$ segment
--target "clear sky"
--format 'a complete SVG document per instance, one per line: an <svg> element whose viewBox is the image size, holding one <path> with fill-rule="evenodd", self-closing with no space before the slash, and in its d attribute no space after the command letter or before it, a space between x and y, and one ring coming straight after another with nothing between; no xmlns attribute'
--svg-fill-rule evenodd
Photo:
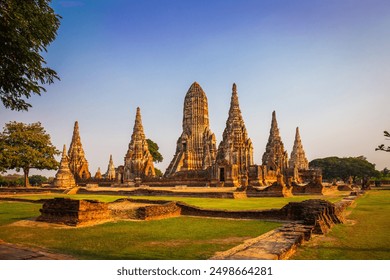
<svg viewBox="0 0 390 280"><path fill-rule="evenodd" d="M269 134L272 110L276 110L279 127L286 150L291 153L296 129L298 125L308 160L330 156L348 157L364 155L380 169L390 166L390 153L374 152L375 146L386 142L382 132L390 128L390 0L171 0L112 0L58 1L54 0L52 6L62 18L58 35L45 56L48 65L57 71L62 80L47 88L47 93L29 99L33 107L27 112L6 111L0 104L0 125L16 120L28 123L40 121L51 136L53 144L61 150L63 144L70 145L74 121L79 120L81 138L92 176L99 166L105 173L111 153L116 166L123 164L134 123L136 107L140 106L146 136L159 144L164 160L158 167L164 172L175 152L176 142L182 131L181 127L184 97L191 84L197 80L208 96L210 126L220 143L228 114L232 83L237 83L240 105L249 136L253 141L255 163L260 164ZM54 175L53 171L36 174Z"/></svg>

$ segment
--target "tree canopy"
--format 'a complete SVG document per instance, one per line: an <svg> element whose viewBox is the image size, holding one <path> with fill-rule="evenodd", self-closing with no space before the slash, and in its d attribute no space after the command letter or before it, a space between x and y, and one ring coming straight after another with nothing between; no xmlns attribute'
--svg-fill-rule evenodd
<svg viewBox="0 0 390 280"><path fill-rule="evenodd" d="M362 178L369 177L378 176L379 172L375 168L375 164L368 162L366 158L362 156L357 157L352 157L344 158L334 157L330 157L319 159L312 160L309 164L310 168L320 168L322 171L323 178L327 180L340 179L346 181L351 175L355 181L356 178Z"/></svg>
<svg viewBox="0 0 390 280"><path fill-rule="evenodd" d="M57 73L53 70L45 66L46 62L41 55L42 52L47 52L48 45L55 39L60 23L60 16L55 14L53 10L49 5L52 0L30 0L26 1L16 0L0 0L0 98L4 106L12 110L27 110L31 105L24 100L30 98L33 93L39 95L47 90L42 85L53 83L55 79L59 79Z"/></svg>
<svg viewBox="0 0 390 280"><path fill-rule="evenodd" d="M387 147L383 144L379 145L375 150L377 151L379 150L381 151L390 152L390 146L387 146ZM388 131L384 131L384 136L387 137L386 140L390 140L390 133Z"/></svg>
<svg viewBox="0 0 390 280"><path fill-rule="evenodd" d="M27 124L15 122L6 123L4 130L0 135L0 171L4 171L14 169L19 172L22 168L24 175L24 186L29 186L28 176L30 169L34 168L39 170L48 169L57 169L59 164L55 159L53 155L58 155L59 151L51 143L50 137L38 121L38 123Z"/></svg>
<svg viewBox="0 0 390 280"><path fill-rule="evenodd" d="M164 161L163 160L163 157L158 150L159 150L159 146L154 142L150 139L147 139L148 147L149 151L151 154L155 163Z"/></svg>

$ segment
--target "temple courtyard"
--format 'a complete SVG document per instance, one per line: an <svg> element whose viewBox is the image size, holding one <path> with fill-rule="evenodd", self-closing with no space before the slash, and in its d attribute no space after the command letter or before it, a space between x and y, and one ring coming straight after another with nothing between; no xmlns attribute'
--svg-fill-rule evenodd
<svg viewBox="0 0 390 280"><path fill-rule="evenodd" d="M250 259L390 259L390 242L387 235L390 229L390 223L388 218L390 190L370 190L356 197L343 212L341 224L336 222L328 227L323 225L338 219L328 212L322 220L322 225L316 228L294 221L284 219L278 211L291 202L294 207L300 202L310 200L332 202L328 205L337 205L351 198L350 192L337 191L324 195L299 195L288 197L212 198L209 193L227 193L232 190L225 188L211 190L184 188L164 188L148 195L128 195L124 192L130 190L108 188L97 191L83 189L73 190L76 194L55 192L30 189L28 193L11 192L2 192L0 199L0 259ZM45 204L55 198L60 199L97 201L111 213L117 213L101 220L92 220L86 216L85 223L71 225L50 219L55 216L49 206L49 220L38 221L43 215ZM290 251L279 253L274 250L284 251L283 243L289 245ZM172 191L179 194L169 196L157 194ZM287 210L289 216L297 214L292 210ZM192 195L185 196L184 192ZM318 231L325 231L319 235Z"/></svg>

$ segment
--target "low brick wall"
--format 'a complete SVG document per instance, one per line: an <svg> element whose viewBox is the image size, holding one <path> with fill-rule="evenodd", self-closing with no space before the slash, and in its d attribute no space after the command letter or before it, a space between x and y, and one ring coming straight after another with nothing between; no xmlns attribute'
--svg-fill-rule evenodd
<svg viewBox="0 0 390 280"><path fill-rule="evenodd" d="M65 198L54 198L46 201L40 210L41 214L37 219L37 221L42 221L51 223L55 223L64 224L72 226L88 223L111 219L111 213L108 207L107 203L104 203L93 200L76 200Z"/></svg>

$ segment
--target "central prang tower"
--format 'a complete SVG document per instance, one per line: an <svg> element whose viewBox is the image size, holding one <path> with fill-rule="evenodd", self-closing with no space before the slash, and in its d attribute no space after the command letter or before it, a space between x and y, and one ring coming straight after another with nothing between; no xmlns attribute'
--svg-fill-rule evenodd
<svg viewBox="0 0 390 280"><path fill-rule="evenodd" d="M165 177L175 176L179 172L206 170L214 164L216 155L216 143L215 136L210 130L209 125L208 104L206 94L197 82L194 82L189 89L185 97L183 113L183 123L182 125L183 131L177 142L176 151L172 160L165 173Z"/></svg>

